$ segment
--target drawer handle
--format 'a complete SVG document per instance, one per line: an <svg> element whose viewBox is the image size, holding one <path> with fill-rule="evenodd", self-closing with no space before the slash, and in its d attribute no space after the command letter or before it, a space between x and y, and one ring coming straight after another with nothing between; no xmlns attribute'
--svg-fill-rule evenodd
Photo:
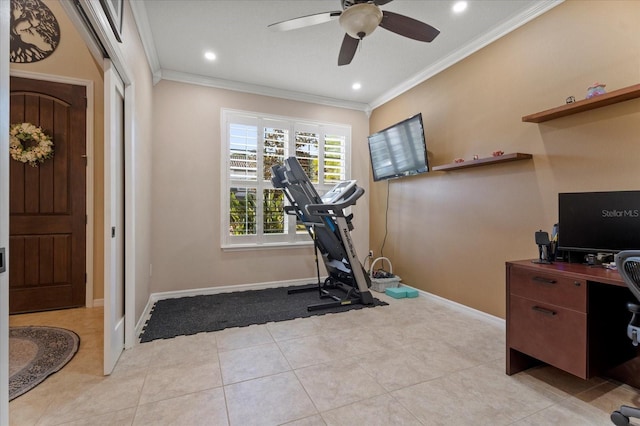
<svg viewBox="0 0 640 426"><path fill-rule="evenodd" d="M548 284L554 284L557 282L556 280L542 277L535 276L537 277L533 277L532 280L538 282Z"/></svg>
<svg viewBox="0 0 640 426"><path fill-rule="evenodd" d="M533 306L532 309L533 310L537 312L541 313L548 316L553 316L557 315L557 312L544 308L537 306Z"/></svg>

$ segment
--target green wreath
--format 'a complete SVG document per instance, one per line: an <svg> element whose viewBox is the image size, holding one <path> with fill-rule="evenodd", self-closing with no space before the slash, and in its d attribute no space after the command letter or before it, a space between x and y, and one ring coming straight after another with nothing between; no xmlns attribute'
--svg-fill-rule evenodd
<svg viewBox="0 0 640 426"><path fill-rule="evenodd" d="M44 134L41 128L29 123L24 123L14 124L10 126L10 153L12 158L17 161L28 164L33 167L38 167L39 163L43 163L47 159L53 157L53 143L50 137Z"/></svg>

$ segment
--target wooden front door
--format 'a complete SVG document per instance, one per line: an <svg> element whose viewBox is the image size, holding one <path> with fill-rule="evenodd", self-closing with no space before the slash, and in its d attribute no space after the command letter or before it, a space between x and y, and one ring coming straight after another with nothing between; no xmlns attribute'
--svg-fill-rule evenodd
<svg viewBox="0 0 640 426"><path fill-rule="evenodd" d="M54 144L54 157L35 167L10 159L10 210L9 299L10 313L28 312L85 306L86 267L85 263L86 251L86 88L82 86L11 77L10 84L10 124L28 122L42 128L45 134L51 137Z"/></svg>

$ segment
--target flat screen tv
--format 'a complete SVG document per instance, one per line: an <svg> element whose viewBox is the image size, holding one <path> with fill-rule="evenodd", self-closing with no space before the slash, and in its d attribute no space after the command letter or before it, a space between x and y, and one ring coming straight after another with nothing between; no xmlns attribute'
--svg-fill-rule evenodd
<svg viewBox="0 0 640 426"><path fill-rule="evenodd" d="M428 172L429 170L425 138L421 112L411 117L369 136L368 142L374 182L382 180L415 175Z"/></svg>
<svg viewBox="0 0 640 426"><path fill-rule="evenodd" d="M615 253L623 250L640 249L640 191L617 191L609 192L559 193L559 218L558 249L566 251L596 252Z"/></svg>

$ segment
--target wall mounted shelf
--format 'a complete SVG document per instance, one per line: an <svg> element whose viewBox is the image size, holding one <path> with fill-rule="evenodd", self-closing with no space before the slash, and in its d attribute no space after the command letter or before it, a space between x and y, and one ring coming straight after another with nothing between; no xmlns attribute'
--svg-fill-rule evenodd
<svg viewBox="0 0 640 426"><path fill-rule="evenodd" d="M640 84L630 86L588 99L581 100L544 111L521 117L523 122L539 123L582 112L591 110L640 97Z"/></svg>
<svg viewBox="0 0 640 426"><path fill-rule="evenodd" d="M432 171L449 171L467 168L477 167L500 163L524 160L532 159L532 154L520 153L511 153L499 156L484 158L457 163L452 163L433 167Z"/></svg>

